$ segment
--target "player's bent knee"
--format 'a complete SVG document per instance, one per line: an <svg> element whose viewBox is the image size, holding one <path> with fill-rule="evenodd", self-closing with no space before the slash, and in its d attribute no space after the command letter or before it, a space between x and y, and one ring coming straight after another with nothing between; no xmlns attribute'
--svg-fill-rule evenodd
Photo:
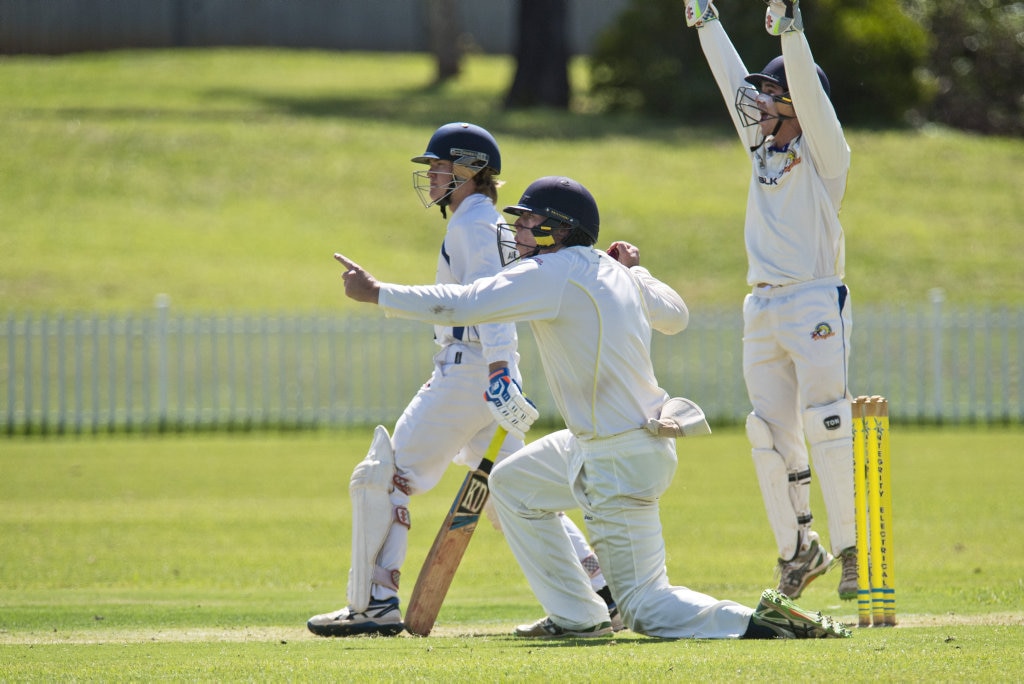
<svg viewBox="0 0 1024 684"><path fill-rule="evenodd" d="M803 415L806 437L811 444L821 444L838 440L851 439L852 408L848 399L845 398L824 406L811 408L804 410Z"/></svg>
<svg viewBox="0 0 1024 684"><path fill-rule="evenodd" d="M489 496L486 502L485 502L483 511L485 516L490 522L493 528L499 532L503 532L501 524L495 505L493 496Z"/></svg>
<svg viewBox="0 0 1024 684"><path fill-rule="evenodd" d="M488 481L491 500L500 501L503 497L503 493L505 489L507 460L503 460L493 464Z"/></svg>
<svg viewBox="0 0 1024 684"><path fill-rule="evenodd" d="M521 501L520 490L517 484L519 473L515 467L509 467L510 461L506 460L494 465L490 474L489 481L490 498L493 502L499 518L503 513L508 514L521 515L523 511Z"/></svg>
<svg viewBox="0 0 1024 684"><path fill-rule="evenodd" d="M752 412L747 416L746 423L746 433L751 446L756 450L774 450L774 439L770 427L762 418Z"/></svg>
<svg viewBox="0 0 1024 684"><path fill-rule="evenodd" d="M395 458L390 436L386 428L379 424L375 429L373 438L367 454L354 468L350 481L350 489L373 489L387 491L391 488L393 476L395 472Z"/></svg>

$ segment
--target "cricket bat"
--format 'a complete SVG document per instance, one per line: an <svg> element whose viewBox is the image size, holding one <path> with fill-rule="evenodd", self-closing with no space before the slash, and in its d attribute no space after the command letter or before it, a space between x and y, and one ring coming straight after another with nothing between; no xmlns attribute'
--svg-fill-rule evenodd
<svg viewBox="0 0 1024 684"><path fill-rule="evenodd" d="M436 620L445 597L466 549L472 537L489 494L488 482L491 468L508 433L500 424L478 469L469 473L464 480L423 564L412 593L405 618L405 627L413 635L428 636Z"/></svg>

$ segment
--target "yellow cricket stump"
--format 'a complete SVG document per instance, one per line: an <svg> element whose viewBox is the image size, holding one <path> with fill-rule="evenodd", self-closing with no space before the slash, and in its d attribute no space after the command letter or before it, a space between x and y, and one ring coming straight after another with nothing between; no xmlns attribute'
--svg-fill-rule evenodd
<svg viewBox="0 0 1024 684"><path fill-rule="evenodd" d="M857 606L859 627L896 625L895 577L893 559L891 471L890 465L888 404L886 398L875 396L858 396L853 403L853 437L854 485L858 562L858 593Z"/></svg>

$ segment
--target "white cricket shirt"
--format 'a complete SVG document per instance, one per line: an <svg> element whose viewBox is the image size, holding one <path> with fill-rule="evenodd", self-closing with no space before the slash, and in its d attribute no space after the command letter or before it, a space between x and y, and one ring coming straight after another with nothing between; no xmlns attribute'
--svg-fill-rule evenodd
<svg viewBox="0 0 1024 684"><path fill-rule="evenodd" d="M497 240L497 224L503 220L492 201L485 195L477 193L466 197L452 214L448 222L444 241L439 252L435 280L439 284L468 284L480 278L494 275L502 269ZM479 326L465 326L435 325L435 340L439 346L446 346L457 342L482 345L483 355L487 363L505 361L511 367L517 364L517 337L514 322Z"/></svg>
<svg viewBox="0 0 1024 684"><path fill-rule="evenodd" d="M405 286L381 283L378 303L388 315L453 326L495 322L528 321L534 332L551 392L568 429L581 440L606 437L642 427L648 418L657 416L668 395L657 383L650 356L652 329L672 335L686 328L689 313L680 295L639 266L628 269L600 251L587 247L571 247L516 263L495 276L466 285Z"/></svg>
<svg viewBox="0 0 1024 684"><path fill-rule="evenodd" d="M747 284L783 285L836 276L843 278L845 266L844 232L838 218L850 163L850 151L830 100L820 85L810 49L803 32L783 33L781 40L788 85L803 133L781 150L766 145L751 153L752 169L744 231L748 262ZM709 65L728 107L737 132L748 149L761 141L759 126L743 127L733 105L738 88L748 85L744 79L748 72L719 22L712 21L700 28L698 34Z"/></svg>

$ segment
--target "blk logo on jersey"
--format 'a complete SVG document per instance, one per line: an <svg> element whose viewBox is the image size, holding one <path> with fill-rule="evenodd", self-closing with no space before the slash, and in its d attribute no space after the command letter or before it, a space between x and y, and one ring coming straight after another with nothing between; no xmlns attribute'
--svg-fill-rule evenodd
<svg viewBox="0 0 1024 684"><path fill-rule="evenodd" d="M824 340L834 336L834 332L831 326L825 322L821 322L815 326L811 333L812 340Z"/></svg>
<svg viewBox="0 0 1024 684"><path fill-rule="evenodd" d="M784 161L781 169L777 175L758 175L758 180L761 185L772 186L778 186L783 179L797 166L802 163L802 159L794 149L787 149L777 151L785 153ZM759 164L763 169L766 165L764 159L761 159Z"/></svg>
<svg viewBox="0 0 1024 684"><path fill-rule="evenodd" d="M842 421L839 415L833 415L825 418L823 421L824 426L826 429L831 431L838 430L841 426Z"/></svg>

